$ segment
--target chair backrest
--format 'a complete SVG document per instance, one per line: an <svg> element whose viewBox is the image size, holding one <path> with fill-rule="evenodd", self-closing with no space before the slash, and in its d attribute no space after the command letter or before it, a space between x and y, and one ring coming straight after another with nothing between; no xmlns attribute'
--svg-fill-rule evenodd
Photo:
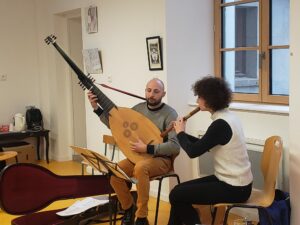
<svg viewBox="0 0 300 225"><path fill-rule="evenodd" d="M41 209L47 206L56 200L77 198L105 194L114 192L110 185L106 175L84 176L79 175L69 176L60 176L55 174L43 167L33 164L20 163L18 164L13 164L4 168L1 172L0 177L0 207L9 214L18 215L32 213Z"/></svg>
<svg viewBox="0 0 300 225"><path fill-rule="evenodd" d="M107 155L108 144L109 146L110 144L113 148L112 150L111 161L115 160L114 159L115 150L117 146L117 144L113 136L109 135L103 135L103 142L105 145L105 151L104 153L106 157Z"/></svg>
<svg viewBox="0 0 300 225"><path fill-rule="evenodd" d="M276 182L279 169L283 146L281 138L278 136L272 136L268 138L267 138L264 145L264 148L261 161L261 171L263 175L264 179L264 186L263 190L264 194L264 206L268 206L273 202L275 195Z"/></svg>

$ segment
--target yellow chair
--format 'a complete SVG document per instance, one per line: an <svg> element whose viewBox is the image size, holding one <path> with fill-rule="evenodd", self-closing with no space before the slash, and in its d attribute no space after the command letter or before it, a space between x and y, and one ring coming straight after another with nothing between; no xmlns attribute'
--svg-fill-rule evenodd
<svg viewBox="0 0 300 225"><path fill-rule="evenodd" d="M104 155L107 156L107 154L108 146L110 145L112 146L112 150L111 159L109 160L113 161L114 160L114 156L117 145L114 138L112 137L114 136L108 135L103 135L103 142L105 145L104 151ZM82 175L84 175L84 169L86 165L87 167L88 163L84 161L81 162L82 168L81 167L82 171ZM92 167L92 173L94 176L94 170Z"/></svg>
<svg viewBox="0 0 300 225"><path fill-rule="evenodd" d="M270 216L266 208L270 206L274 200L275 194L276 181L280 165L280 161L282 153L283 148L282 139L278 136L272 136L267 138L265 142L262 156L261 161L261 170L263 177L264 181L264 185L262 190L257 190L253 189L250 198L246 202L242 203L222 203L214 205L212 225L214 225L216 221L215 220L218 208L226 208L223 223L223 225L226 225L229 213L232 208L238 208L236 207L245 208L254 208L262 210L266 214L269 219L269 224L273 224Z"/></svg>

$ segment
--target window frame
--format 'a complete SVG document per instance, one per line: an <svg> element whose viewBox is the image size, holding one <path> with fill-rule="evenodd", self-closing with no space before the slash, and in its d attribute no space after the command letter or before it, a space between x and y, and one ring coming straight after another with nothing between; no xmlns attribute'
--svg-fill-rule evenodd
<svg viewBox="0 0 300 225"><path fill-rule="evenodd" d="M259 71L258 69L259 77L258 81L259 83L259 93L255 94L233 93L233 101L252 102L268 104L279 104L288 105L289 101L289 96L283 95L274 95L270 94L271 78L270 80L271 73L270 54L273 49L289 49L289 45L271 45L270 41L270 20L271 15L269 11L270 9L270 1L262 0L242 0L224 3L220 0L215 0L214 3L214 59L214 65L215 75L218 77L222 77L222 53L230 51L255 50L259 52ZM259 8L259 38L257 47L246 47L226 48L222 48L222 7L238 5L248 3L252 3L254 2L258 2Z"/></svg>

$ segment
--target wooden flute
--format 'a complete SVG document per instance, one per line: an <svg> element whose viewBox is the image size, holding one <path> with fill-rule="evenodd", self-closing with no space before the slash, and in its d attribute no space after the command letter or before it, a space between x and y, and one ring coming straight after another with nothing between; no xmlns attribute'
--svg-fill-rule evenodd
<svg viewBox="0 0 300 225"><path fill-rule="evenodd" d="M196 108L190 112L190 113L183 117L184 122L185 121L195 114L200 111L200 108L198 107ZM160 134L161 137L165 137L174 127L173 123L172 126L171 126L164 131Z"/></svg>

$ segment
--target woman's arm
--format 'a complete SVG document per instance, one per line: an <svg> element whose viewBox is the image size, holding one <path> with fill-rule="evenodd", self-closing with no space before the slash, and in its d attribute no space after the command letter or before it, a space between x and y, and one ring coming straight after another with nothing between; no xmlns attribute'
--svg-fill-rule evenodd
<svg viewBox="0 0 300 225"><path fill-rule="evenodd" d="M213 122L209 127L206 132L201 139L189 135L182 131L182 132L178 133L177 137L181 146L186 153L187 153L190 158L194 158L199 156L208 151L217 145L223 145L227 144L230 140L232 136L232 132L231 128L228 123L224 120L222 119L218 119Z"/></svg>

